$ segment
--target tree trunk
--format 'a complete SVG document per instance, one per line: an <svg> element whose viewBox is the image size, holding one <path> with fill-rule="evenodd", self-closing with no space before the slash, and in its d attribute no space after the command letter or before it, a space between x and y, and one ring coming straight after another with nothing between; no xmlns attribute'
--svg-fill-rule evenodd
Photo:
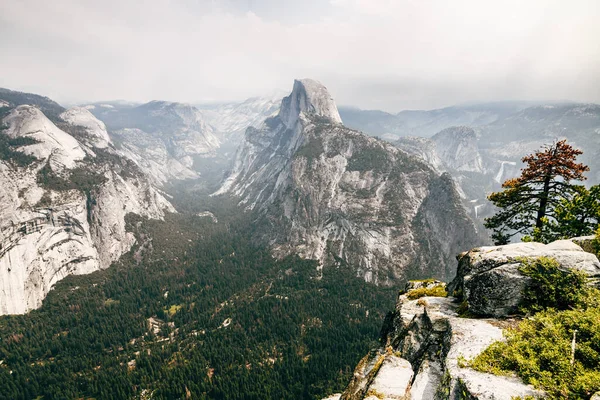
<svg viewBox="0 0 600 400"><path fill-rule="evenodd" d="M540 202L537 215L536 222L536 228L542 229L543 224L543 219L545 216L548 202L549 192L549 188L551 181L551 174L547 174L544 180L544 185L543 190L540 197Z"/></svg>

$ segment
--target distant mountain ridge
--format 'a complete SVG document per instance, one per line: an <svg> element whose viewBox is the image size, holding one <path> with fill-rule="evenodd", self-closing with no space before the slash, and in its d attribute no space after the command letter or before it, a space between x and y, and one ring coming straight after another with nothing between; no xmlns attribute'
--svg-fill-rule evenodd
<svg viewBox="0 0 600 400"><path fill-rule="evenodd" d="M286 95L282 93L276 93L270 96L255 97L247 99L242 102L229 103L213 105L200 104L196 106L204 116L207 122L218 132L222 135L226 135L228 138L233 137L236 146L241 140L244 132L249 126L258 127L267 118L274 115L278 112L282 98Z"/></svg>
<svg viewBox="0 0 600 400"><path fill-rule="evenodd" d="M451 126L479 126L486 125L526 108L532 104L525 102L498 102L459 106L453 106L439 109L427 110L404 110L395 114L377 110L363 110L351 107L340 107L340 113L345 124L351 128L358 129L367 133L392 140L405 136L413 136L430 137L442 130Z"/></svg>
<svg viewBox="0 0 600 400"><path fill-rule="evenodd" d="M0 88L0 99L4 102L0 105L0 109L4 108L7 109L21 105L33 105L40 109L46 116L52 120L56 120L63 111L65 111L65 108L56 102L47 97L35 94L16 91L4 88Z"/></svg>

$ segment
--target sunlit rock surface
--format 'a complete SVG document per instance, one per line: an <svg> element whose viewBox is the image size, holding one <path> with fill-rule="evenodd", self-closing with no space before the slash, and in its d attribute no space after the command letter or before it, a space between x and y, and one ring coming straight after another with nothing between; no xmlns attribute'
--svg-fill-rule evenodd
<svg viewBox="0 0 600 400"><path fill-rule="evenodd" d="M492 343L503 339L502 330L496 320L460 318L457 313L458 303L452 297L423 297L417 300L410 300L406 293L399 297L395 310L384 326L381 347L372 351L360 361L349 385L341 396L341 400L376 399L447 400L469 399L478 400L510 400L518 396L539 396L544 395L516 378L480 373L465 366L465 361L474 358ZM393 389L380 384L381 380L395 384Z"/></svg>

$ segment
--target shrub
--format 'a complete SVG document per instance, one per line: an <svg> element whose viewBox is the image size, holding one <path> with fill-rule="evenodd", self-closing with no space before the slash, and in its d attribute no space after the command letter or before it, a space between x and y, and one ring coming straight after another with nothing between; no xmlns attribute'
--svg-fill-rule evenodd
<svg viewBox="0 0 600 400"><path fill-rule="evenodd" d="M600 224L597 229L595 234L595 238L592 240L592 244L593 250L598 257L600 258Z"/></svg>
<svg viewBox="0 0 600 400"><path fill-rule="evenodd" d="M588 293L586 276L583 272L574 270L564 270L560 269L560 265L556 260L545 257L541 257L534 259L521 259L522 264L519 268L519 271L532 279L532 283L526 288L523 294L524 298L520 308L523 313L531 313L541 311L548 308L554 308L560 310L564 310L584 306Z"/></svg>
<svg viewBox="0 0 600 400"><path fill-rule="evenodd" d="M406 295L408 299L413 300L428 296L435 297L447 297L447 293L445 289L442 285L437 285L429 288L425 287L416 289L409 291Z"/></svg>
<svg viewBox="0 0 600 400"><path fill-rule="evenodd" d="M522 321L517 328L509 329L505 332L506 342L496 342L470 362L470 366L478 371L492 373L498 375L509 375L516 373L526 383L546 391L551 399L589 399L591 395L600 390L600 308L591 307L584 310L557 311L552 309L536 314L533 318ZM577 330L575 361L571 366L571 345L574 330Z"/></svg>

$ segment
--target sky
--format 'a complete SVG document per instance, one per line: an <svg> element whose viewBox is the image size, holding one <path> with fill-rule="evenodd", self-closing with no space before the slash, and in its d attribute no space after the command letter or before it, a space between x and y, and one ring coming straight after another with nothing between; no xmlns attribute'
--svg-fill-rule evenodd
<svg viewBox="0 0 600 400"><path fill-rule="evenodd" d="M69 103L121 99L140 102L156 99L197 103L235 101L271 93L279 89L291 91L294 78L314 78L325 84L338 104L390 111L436 108L455 104L509 100L567 100L600 103L600 0L451 0L147 0L143 2L128 0L0 0L0 87L43 94L63 103Z"/></svg>

